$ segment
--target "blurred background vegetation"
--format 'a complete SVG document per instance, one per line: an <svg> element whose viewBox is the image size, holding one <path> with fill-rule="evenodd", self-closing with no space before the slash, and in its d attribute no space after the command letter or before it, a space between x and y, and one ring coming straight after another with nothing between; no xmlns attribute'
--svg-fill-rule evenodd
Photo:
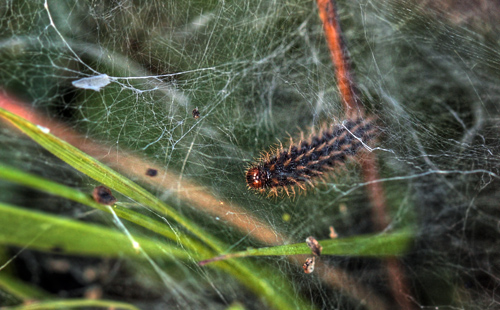
<svg viewBox="0 0 500 310"><path fill-rule="evenodd" d="M89 154L144 186L160 200L230 246L229 251L303 241L309 234L325 240L332 224L341 238L374 232L369 202L358 166L354 162L323 184L294 199L268 199L246 190L244 168L270 146L322 124L342 121L343 115L332 66L314 1L65 1L41 1L6 1L0 5L0 85L3 94L34 108L50 126L93 142L99 150ZM390 216L388 231L411 227L417 231L411 251L400 259L410 292L408 297L416 308L438 306L442 309L495 309L498 303L499 235L499 107L499 5L494 1L338 0L339 16L353 63L354 73L368 112L377 116L380 135L376 151ZM196 267L196 257L181 260L158 256L148 260L132 258L128 255L67 255L57 248L33 250L39 236L29 229L32 242L15 247L4 232L0 249L0 276L41 291L23 298L2 286L0 306L10 306L47 294L60 298L99 298L128 302L144 309L172 307L197 309L268 308L270 302L241 284L241 280L221 270ZM308 305L319 309L375 309L375 299L388 310L397 306L380 259L324 256L324 266L348 275L344 285L332 284L319 274L305 275L300 266L285 257L248 259L289 284L294 306ZM90 194L99 183L62 162L2 120L0 125L1 163ZM97 224L123 236L125 230L146 239L165 241L137 224L117 222L111 214L0 179L0 202L81 222ZM73 87L73 80L106 73L112 82L98 91ZM151 208L116 192L121 205L162 222L162 218ZM162 168L157 179L144 179L143 173L149 165ZM123 165L124 158L141 158L143 166ZM196 106L201 114L197 121L191 114ZM270 230L269 240L256 235ZM74 243L86 236L74 235Z"/></svg>

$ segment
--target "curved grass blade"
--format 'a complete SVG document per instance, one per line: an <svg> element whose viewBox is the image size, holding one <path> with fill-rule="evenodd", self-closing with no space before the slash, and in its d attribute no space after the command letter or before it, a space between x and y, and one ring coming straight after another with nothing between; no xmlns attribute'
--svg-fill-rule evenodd
<svg viewBox="0 0 500 310"><path fill-rule="evenodd" d="M115 257L121 255L126 255L139 258L143 257L131 246L128 237L115 231L97 226L19 208L0 203L0 243L22 247L27 247L47 251L61 249L68 254L90 255ZM259 269L248 264L229 264L224 262L213 266L229 273L253 290L261 295L266 296L269 303L277 309L313 308L294 294L293 290L283 277L274 274L263 268ZM168 245L155 240L137 237L133 238L150 256L164 256L171 255L182 260L192 257L188 252L175 248L167 248Z"/></svg>
<svg viewBox="0 0 500 310"><path fill-rule="evenodd" d="M57 196L71 200L108 213L114 212L117 216L164 236L173 241L178 242L191 251L202 257L209 257L214 255L212 251L207 250L204 245L184 234L176 234L169 226L164 223L124 207L119 204L115 205L112 209L107 206L95 202L89 195L70 187L60 184L51 181L19 170L8 166L0 164L0 178L14 183L22 185Z"/></svg>
<svg viewBox="0 0 500 310"><path fill-rule="evenodd" d="M190 232L208 245L217 253L222 253L227 246L220 241L203 230L187 219L180 215L172 208L161 201L141 187L130 180L67 143L43 130L34 124L0 107L0 115L6 119L50 152L76 169L112 189L122 193L141 204L145 205L162 215L166 215L184 227ZM277 309L291 309L295 308L306 309L314 309L312 305L296 295L291 285L283 278L264 268L259 268L250 264L244 264L236 262L222 262L216 266L232 275L257 294L265 298L269 305ZM176 235L180 236L182 232L176 231Z"/></svg>
<svg viewBox="0 0 500 310"><path fill-rule="evenodd" d="M46 251L63 249L64 253L73 254L115 257L121 255L126 255L136 258L143 258L131 245L128 237L112 230L93 225L83 223L72 220L48 215L0 203L0 243L22 247L27 247ZM277 309L312 309L312 307L295 295L290 285L282 276L274 274L265 268L258 269L250 265L232 264L220 262L217 267L231 274L260 295L266 296L269 303ZM192 257L185 251L174 248L167 248L168 245L162 243L157 240L135 237L134 239L150 256L164 256L171 255L181 259Z"/></svg>
<svg viewBox="0 0 500 310"><path fill-rule="evenodd" d="M0 202L0 243L13 246L24 247L46 251L62 250L64 253L105 257L116 257L123 255L140 258L137 246L133 247L129 238L121 233L104 227L46 214L6 204ZM181 259L185 259L189 257L188 253L164 242L141 237L134 237L135 242L150 255L157 256L170 256Z"/></svg>
<svg viewBox="0 0 500 310"><path fill-rule="evenodd" d="M54 296L33 286L28 284L21 281L16 278L9 275L4 272L0 272L0 288L1 290L10 294L20 300L30 300L37 299L35 300L48 299Z"/></svg>
<svg viewBox="0 0 500 310"><path fill-rule="evenodd" d="M22 247L28 247L46 251L63 249L64 253L71 254L106 256L130 255L134 257L142 257L131 247L129 238L118 232L96 226L20 208L0 203L0 228L0 243ZM213 266L230 273L255 292L267 297L269 303L279 309L304 308L313 308L293 294L293 290L283 277L276 275L265 268L258 268L249 264L229 264L225 262L221 262ZM167 249L166 244L159 245L158 241L136 237L135 240L150 256L159 255L165 256L167 252L172 255L181 254L176 258L183 259L207 256L197 256L182 250L174 248L178 252L172 253L172 249ZM50 186L51 181L45 181L42 185L38 184L37 188L41 189L45 186ZM5 179L6 171L12 172L11 168L0 172Z"/></svg>
<svg viewBox="0 0 500 310"><path fill-rule="evenodd" d="M62 140L49 133L36 125L0 107L0 115L10 122L31 138L37 143L68 164L79 171L112 189L118 191L139 203L147 206L151 209L174 220L217 252L222 252L223 247L221 242L178 213L175 209L166 204L134 182Z"/></svg>
<svg viewBox="0 0 500 310"><path fill-rule="evenodd" d="M398 232L387 234L368 235L337 239L329 239L318 241L323 248L322 255L353 256L368 256L375 257L398 256L407 252L413 239L413 234L408 230L404 230ZM226 254L199 262L201 266L212 262L240 257L261 256L275 256L305 254L311 254L311 250L304 242L295 244L261 248Z"/></svg>
<svg viewBox="0 0 500 310"><path fill-rule="evenodd" d="M64 299L66 300L45 301L19 306L10 307L6 307L0 308L6 310L42 310L63 309L78 308L87 307L109 309L139 310L139 308L127 303L120 302L108 300L100 300L78 299Z"/></svg>

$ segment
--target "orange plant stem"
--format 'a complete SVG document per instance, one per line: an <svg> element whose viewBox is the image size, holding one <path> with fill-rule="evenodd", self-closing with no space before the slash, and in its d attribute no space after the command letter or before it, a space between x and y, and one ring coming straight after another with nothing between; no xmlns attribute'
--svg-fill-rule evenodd
<svg viewBox="0 0 500 310"><path fill-rule="evenodd" d="M363 114L363 107L358 98L356 88L354 84L350 69L350 59L342 34L336 11L335 2L331 0L318 0L317 3L319 10L319 15L323 23L326 40L330 51L330 55L334 64L338 88L343 101L345 113L347 118L354 118Z"/></svg>
<svg viewBox="0 0 500 310"><path fill-rule="evenodd" d="M364 112L363 106L357 95L357 89L354 83L352 75L350 71L350 60L346 46L343 41L342 34L337 14L334 0L317 0L319 15L323 23L326 39L335 70L338 88L343 101L345 113L347 118L362 116ZM375 155L369 152L362 162L362 170L365 182L367 183L367 190L370 201L372 205L372 215L373 221L377 230L384 230L390 222L387 213L386 200L383 188L377 180L379 180L378 167ZM407 296L410 296L408 288L400 262L395 258L390 258L385 261L389 280L390 287L396 302L401 309L408 310L413 309Z"/></svg>

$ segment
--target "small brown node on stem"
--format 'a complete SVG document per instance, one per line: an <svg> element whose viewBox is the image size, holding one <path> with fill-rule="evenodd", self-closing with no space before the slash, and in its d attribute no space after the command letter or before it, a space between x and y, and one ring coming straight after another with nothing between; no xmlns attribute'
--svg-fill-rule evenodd
<svg viewBox="0 0 500 310"><path fill-rule="evenodd" d="M97 186L93 191L92 195L94 200L99 203L101 204L108 205L113 205L117 200L112 194L111 190L107 188L104 186Z"/></svg>
<svg viewBox="0 0 500 310"><path fill-rule="evenodd" d="M314 271L315 263L315 257L309 257L311 258L307 258L302 267L303 267L305 273L308 274L312 273Z"/></svg>
<svg viewBox="0 0 500 310"><path fill-rule="evenodd" d="M146 172L146 175L152 177L153 177L157 176L158 172L158 170L152 168L148 168Z"/></svg>
<svg viewBox="0 0 500 310"><path fill-rule="evenodd" d="M314 255L316 256L320 256L322 250L322 246L319 243L314 237L310 236L311 237L306 238L306 242L309 247Z"/></svg>

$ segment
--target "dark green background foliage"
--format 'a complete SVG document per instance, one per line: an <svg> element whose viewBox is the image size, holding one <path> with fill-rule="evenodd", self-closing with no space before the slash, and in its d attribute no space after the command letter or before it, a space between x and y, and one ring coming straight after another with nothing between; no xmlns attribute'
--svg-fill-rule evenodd
<svg viewBox="0 0 500 310"><path fill-rule="evenodd" d="M342 238L375 232L370 205L358 164L350 163L335 176L295 199L269 199L247 190L244 178L245 167L272 145L324 124L342 121L343 115L329 53L314 1L277 1L50 1L47 12L42 1L7 1L0 5L0 87L8 94L24 100L52 120L65 123L74 130L105 145L111 152L124 151L147 159L186 180L203 187L206 193L262 219L272 229L297 244L312 234L318 239L327 239L331 224ZM499 132L500 48L498 38L499 8L491 1L424 3L409 0L351 1L338 0L339 15L352 60L355 78L368 113L376 116L380 134L374 152L380 164L380 175L391 219L389 231L412 227L417 235L410 251L401 260L414 305L425 307L438 306L448 309L494 309L498 301L499 245ZM93 284L103 291L103 298L130 302L146 309L173 304L181 308L223 309L236 302L250 310L269 306L269 301L244 286L243 280L222 269L198 268L194 262L206 256L201 253L155 255L155 246L150 243L151 261L129 258L134 252L128 238L122 237L128 252L108 258L106 252L69 256L23 244L28 248L6 265L21 249L3 236L0 251L0 275L14 277L59 297L79 297ZM166 244L165 238L129 221L117 222L111 215L58 196L45 194L2 179L0 183L0 202L79 221L107 226L117 239L127 231L139 237ZM98 183L47 152L1 120L0 126L0 162L88 194ZM289 285L281 297L325 309L363 309L371 307L322 281L316 274L306 275L284 256L240 259L244 267L247 261ZM227 252L266 246L225 222L205 214L176 196L183 188L168 189L144 185L153 195L231 247ZM394 303L382 262L374 258L323 256L322 262L348 273L392 307ZM98 92L73 87L72 80L105 73L114 79ZM135 204L136 200L117 194L120 202L130 204L136 211L165 225L152 206ZM46 266L55 259L68 260L72 276L56 278ZM88 265L101 271L101 278L88 282L80 275ZM19 299L9 293L1 291L0 305L15 305ZM198 106L201 118L195 121L190 112ZM36 245L36 235L25 237ZM184 231L175 221L172 227Z"/></svg>

